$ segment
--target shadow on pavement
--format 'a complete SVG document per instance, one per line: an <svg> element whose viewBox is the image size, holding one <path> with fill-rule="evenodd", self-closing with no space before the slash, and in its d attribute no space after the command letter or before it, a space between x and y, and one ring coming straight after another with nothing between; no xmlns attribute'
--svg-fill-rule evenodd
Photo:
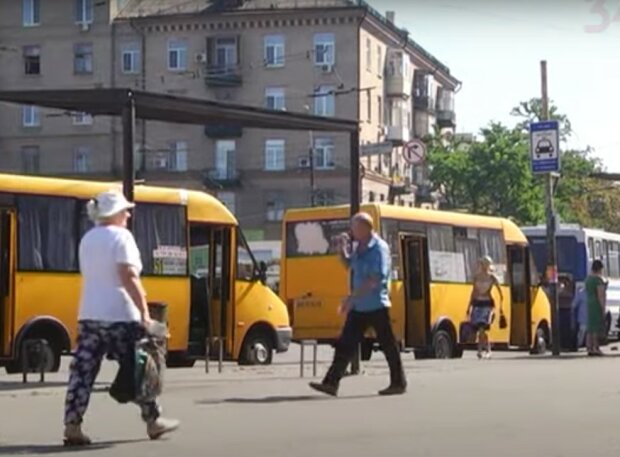
<svg viewBox="0 0 620 457"><path fill-rule="evenodd" d="M376 395L355 395L339 397L335 398L327 396L309 395L285 396L273 396L258 398L233 398L196 401L196 403L200 405L215 405L228 403L245 404L269 404L282 403L297 402L335 400L355 400L362 399L375 398L378 396Z"/></svg>
<svg viewBox="0 0 620 457"><path fill-rule="evenodd" d="M24 383L20 381L0 381L0 392L7 391L19 391L39 389L65 387L67 386L67 381L47 381L42 383L38 381L31 381ZM109 383L105 383L96 383L93 389L93 393L107 392L109 389Z"/></svg>
<svg viewBox="0 0 620 457"><path fill-rule="evenodd" d="M132 439L128 440L120 440L96 442L88 446L70 447L66 447L62 444L44 444L5 445L0 442L0 455L25 455L32 454L39 455L59 453L76 453L94 451L112 448L118 445L136 443L146 441L146 439Z"/></svg>

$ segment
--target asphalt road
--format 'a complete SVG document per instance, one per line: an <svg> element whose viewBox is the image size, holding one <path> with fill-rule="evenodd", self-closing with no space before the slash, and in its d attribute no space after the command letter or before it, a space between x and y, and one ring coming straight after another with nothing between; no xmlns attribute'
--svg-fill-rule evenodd
<svg viewBox="0 0 620 457"><path fill-rule="evenodd" d="M405 456L410 457L484 456L580 457L617 456L620 451L620 359L613 355L599 359L568 355L559 360L548 357L534 358L526 354L496 354L492 360L479 361L469 352L462 360L414 362L412 354L404 354L410 390L405 396L386 398L377 396L376 392L387 384L387 369L380 355L364 366L364 375L344 379L340 398L323 398L307 389L309 378L300 379L294 351L270 367L242 368L227 363L222 373L205 374L203 365L190 369L167 370L166 391L162 401L166 414L182 420L182 427L176 434L157 442L148 441L136 407L115 404L105 391L106 383L113 379L115 365L105 365L84 426L96 443L85 453L89 456L137 457L141 455L174 457L206 455L217 457ZM21 386L19 378L0 375L0 455L58 455L70 453L61 446L63 397L66 371L50 377L47 386ZM329 360L330 350L322 350L321 360ZM321 363L318 374L324 373L326 365Z"/></svg>

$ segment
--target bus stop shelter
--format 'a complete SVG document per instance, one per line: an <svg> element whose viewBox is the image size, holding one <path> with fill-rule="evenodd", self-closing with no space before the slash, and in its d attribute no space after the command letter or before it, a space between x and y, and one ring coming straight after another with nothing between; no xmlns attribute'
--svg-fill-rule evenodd
<svg viewBox="0 0 620 457"><path fill-rule="evenodd" d="M123 190L128 200L133 201L135 174L134 165L135 119L185 124L200 125L236 123L246 128L339 132L349 133L350 137L350 198L352 214L359 210L360 198L359 133L359 122L355 120L319 117L302 113L295 113L201 99L175 96L165 94L121 88L112 89L38 90L0 91L0 102L37 106L74 112L82 112L97 116L118 116L122 118Z"/></svg>

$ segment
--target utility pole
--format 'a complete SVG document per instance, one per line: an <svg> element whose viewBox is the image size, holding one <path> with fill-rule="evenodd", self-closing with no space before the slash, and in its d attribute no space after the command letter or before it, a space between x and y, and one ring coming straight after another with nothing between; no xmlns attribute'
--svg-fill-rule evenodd
<svg viewBox="0 0 620 457"><path fill-rule="evenodd" d="M557 286L558 280L556 242L556 216L554 206L554 193L555 181L558 176L554 173L549 173L545 176L546 190L546 211L547 233L547 251L548 255L546 276L548 281L548 286L549 296L551 303L552 339L552 352L553 356L560 356L560 325L558 288ZM544 59L541 63L542 114L542 121L549 121L549 105L547 75L547 63Z"/></svg>

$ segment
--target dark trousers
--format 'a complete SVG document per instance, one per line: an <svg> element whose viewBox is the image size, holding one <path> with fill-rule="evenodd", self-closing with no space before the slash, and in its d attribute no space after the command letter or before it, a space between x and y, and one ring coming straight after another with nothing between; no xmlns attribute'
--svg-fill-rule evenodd
<svg viewBox="0 0 620 457"><path fill-rule="evenodd" d="M323 381L326 384L337 386L344 375L347 367L353 357L358 346L363 340L366 330L370 327L374 329L378 340L388 362L390 370L391 386L406 386L406 381L399 350L391 325L389 310L385 308L380 310L371 312L364 312L351 311L348 315L340 337L336 344L334 359Z"/></svg>

